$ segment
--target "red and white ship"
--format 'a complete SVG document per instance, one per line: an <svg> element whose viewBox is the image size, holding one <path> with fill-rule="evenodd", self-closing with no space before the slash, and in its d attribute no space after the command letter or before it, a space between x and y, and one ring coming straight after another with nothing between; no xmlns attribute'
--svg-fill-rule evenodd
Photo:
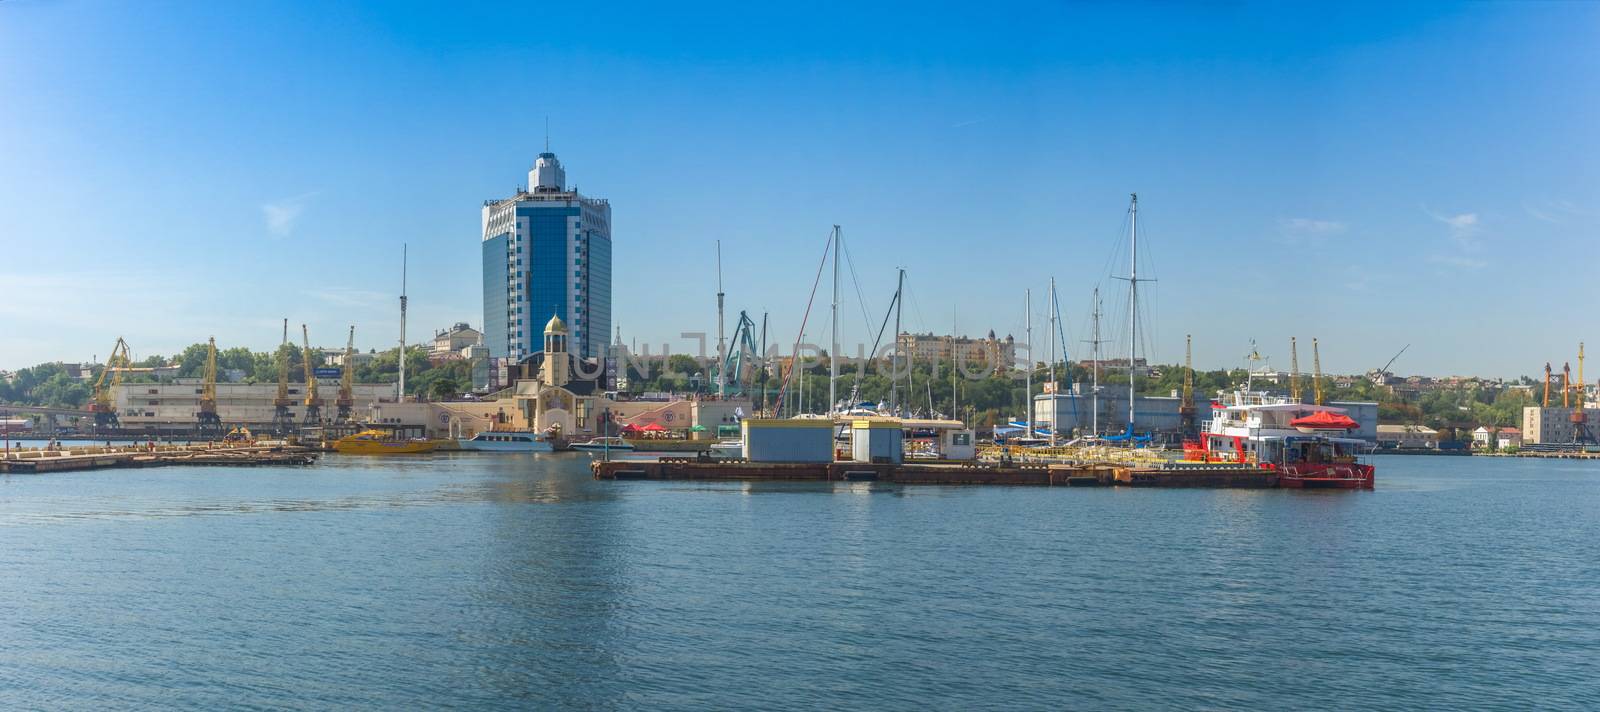
<svg viewBox="0 0 1600 712"><path fill-rule="evenodd" d="M1185 459L1192 461L1251 464L1277 472L1279 487L1303 488L1374 489L1375 471L1372 465L1361 461L1361 454L1370 450L1371 445L1363 440L1343 436L1360 426L1342 408L1293 402L1259 393L1235 392L1230 399L1233 404L1213 403L1212 419L1203 424L1199 440L1185 442Z"/></svg>

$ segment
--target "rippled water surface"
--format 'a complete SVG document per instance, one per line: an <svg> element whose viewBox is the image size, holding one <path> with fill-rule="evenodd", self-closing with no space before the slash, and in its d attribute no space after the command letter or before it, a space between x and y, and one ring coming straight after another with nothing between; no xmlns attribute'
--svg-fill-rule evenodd
<svg viewBox="0 0 1600 712"><path fill-rule="evenodd" d="M1380 489L1372 493L1262 491L899 487L865 484L707 484L592 481L583 455L457 455L394 460L338 456L306 469L176 468L0 477L0 708L477 708L1234 709L1595 709L1600 697L1600 463L1421 457L1378 458Z"/></svg>

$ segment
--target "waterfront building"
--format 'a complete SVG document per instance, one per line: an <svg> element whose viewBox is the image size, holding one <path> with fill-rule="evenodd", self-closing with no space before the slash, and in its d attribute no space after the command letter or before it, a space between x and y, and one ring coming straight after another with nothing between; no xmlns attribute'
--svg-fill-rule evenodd
<svg viewBox="0 0 1600 712"><path fill-rule="evenodd" d="M464 349L484 343L484 337L482 333L464 322L458 322L448 329L436 331L430 350L430 358L461 356Z"/></svg>
<svg viewBox="0 0 1600 712"><path fill-rule="evenodd" d="M607 413L604 408L603 368L600 359L589 359L571 351L573 333L559 316L550 317L541 335L541 348L521 361L513 370L514 400L519 415L533 429L542 432L556 427L564 437L574 439L601 433Z"/></svg>
<svg viewBox="0 0 1600 712"><path fill-rule="evenodd" d="M1083 393L1055 393L1034 395L1034 421L1037 426L1055 428L1059 423L1059 435L1081 434L1086 436L1094 420L1094 399ZM1169 397L1139 396L1136 401L1135 428L1138 432L1177 433L1181 426L1181 398ZM1126 431L1128 421L1127 394L1125 389L1121 394L1103 392L1098 400L1099 410L1098 424L1102 434L1116 434Z"/></svg>
<svg viewBox="0 0 1600 712"><path fill-rule="evenodd" d="M1574 409L1570 407L1549 407L1529 406L1523 408L1523 423L1520 431L1523 444L1569 444L1576 442L1576 434L1571 418ZM1591 435L1600 430L1600 408L1585 406L1584 410Z"/></svg>
<svg viewBox="0 0 1600 712"><path fill-rule="evenodd" d="M200 379L186 378L164 383L122 383L112 389L112 397L122 429L156 432L189 430L196 425L203 389ZM218 382L216 386L217 413L227 427L243 426L253 429L270 430L275 414L276 382L254 384ZM352 395L357 411L381 400L394 400L395 384L352 383ZM339 379L319 379L318 395L325 402L321 410L325 419L334 415L333 400L338 395ZM304 382L290 381L287 393L293 402L290 411L296 423L303 419Z"/></svg>
<svg viewBox="0 0 1600 712"><path fill-rule="evenodd" d="M1377 426L1377 442L1380 447L1404 449L1437 449L1439 445L1439 433L1435 429L1420 425L1383 424Z"/></svg>
<svg viewBox="0 0 1600 712"><path fill-rule="evenodd" d="M965 336L901 333L897 340L897 347L900 353L909 356L914 363L925 364L937 362L948 367L957 358L970 369L982 365L990 365L997 371L1009 369L1016 365L1016 341L1011 335L999 340L991 329L986 338L970 338Z"/></svg>
<svg viewBox="0 0 1600 712"><path fill-rule="evenodd" d="M607 200L587 197L567 187L564 169L554 153L541 153L529 174L528 188L508 198L485 201L482 211L482 272L485 342L493 358L516 364L542 348L539 327L554 314L569 328L572 353L581 358L604 358L611 327L612 264L611 211Z"/></svg>

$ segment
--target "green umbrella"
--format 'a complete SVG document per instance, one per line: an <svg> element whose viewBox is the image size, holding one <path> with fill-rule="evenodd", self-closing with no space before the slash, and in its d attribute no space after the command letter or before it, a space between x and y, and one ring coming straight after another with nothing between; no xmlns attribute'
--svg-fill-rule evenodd
<svg viewBox="0 0 1600 712"><path fill-rule="evenodd" d="M705 426L696 424L689 429L694 432L702 432L707 429Z"/></svg>

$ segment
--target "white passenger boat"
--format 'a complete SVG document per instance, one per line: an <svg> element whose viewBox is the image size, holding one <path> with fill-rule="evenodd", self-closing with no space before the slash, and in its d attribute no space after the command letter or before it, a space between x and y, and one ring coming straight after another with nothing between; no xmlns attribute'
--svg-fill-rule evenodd
<svg viewBox="0 0 1600 712"><path fill-rule="evenodd" d="M592 452L611 451L633 451L635 447L619 437L598 437L582 443L575 443L570 446L573 450Z"/></svg>
<svg viewBox="0 0 1600 712"><path fill-rule="evenodd" d="M553 448L549 443L536 433L525 431L489 431L477 433L472 439L462 439L458 441L461 448L465 450L513 452L550 452Z"/></svg>

